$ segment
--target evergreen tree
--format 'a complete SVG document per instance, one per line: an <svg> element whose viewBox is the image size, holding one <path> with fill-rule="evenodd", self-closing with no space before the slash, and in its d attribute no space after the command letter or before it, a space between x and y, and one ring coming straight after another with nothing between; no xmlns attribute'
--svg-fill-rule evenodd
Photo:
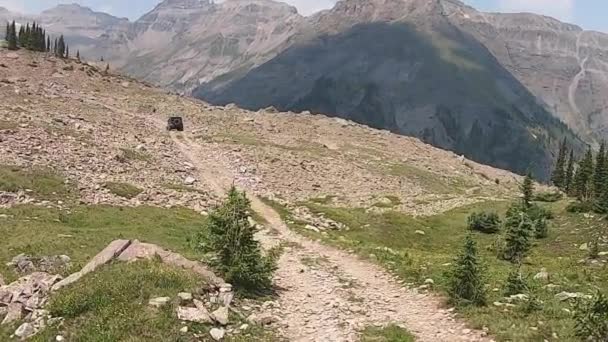
<svg viewBox="0 0 608 342"><path fill-rule="evenodd" d="M22 24L20 27L18 38L18 44L20 47L24 47L25 45L25 41L26 37L25 32L25 28Z"/></svg>
<svg viewBox="0 0 608 342"><path fill-rule="evenodd" d="M69 50L69 46L67 45L66 44L65 57L65 58L69 58L70 56Z"/></svg>
<svg viewBox="0 0 608 342"><path fill-rule="evenodd" d="M505 284L505 288L504 295L509 296L526 293L528 289L527 283L523 277L521 271L521 265L516 266L509 274Z"/></svg>
<svg viewBox="0 0 608 342"><path fill-rule="evenodd" d="M209 215L206 228L200 232L198 238L199 248L205 251L214 253L217 257L214 265L223 275L227 281L245 290L255 292L270 289L272 275L276 267L277 251L272 251L267 255L263 257L259 243L254 237L257 228L248 220L251 213L250 203L245 194L238 191L234 187L229 191L227 201Z"/></svg>
<svg viewBox="0 0 608 342"><path fill-rule="evenodd" d="M10 26L8 41L8 49L11 50L17 50L18 48L18 41L17 36L16 25L15 21L13 21Z"/></svg>
<svg viewBox="0 0 608 342"><path fill-rule="evenodd" d="M564 190L567 194L571 194L573 186L574 174L574 153L572 149L569 156L568 163L565 174L564 185Z"/></svg>
<svg viewBox="0 0 608 342"><path fill-rule="evenodd" d="M534 193L534 186L532 177L530 173L528 173L524 179L524 180L520 187L520 190L522 194L522 201L525 208L526 209L530 208L531 206Z"/></svg>
<svg viewBox="0 0 608 342"><path fill-rule="evenodd" d="M10 38L11 32L11 27L10 23L7 22L6 29L5 40L8 42Z"/></svg>
<svg viewBox="0 0 608 342"><path fill-rule="evenodd" d="M597 201L602 195L606 186L606 182L608 181L608 176L606 173L606 149L605 142L602 142L600 149L596 157L596 161L594 170L593 181L593 186L594 196Z"/></svg>
<svg viewBox="0 0 608 342"><path fill-rule="evenodd" d="M512 205L507 212L505 225L506 231L505 242L506 244L503 253L503 259L516 263L520 263L525 257L531 247L531 243L530 241L533 228L533 224L528 215L519 205Z"/></svg>
<svg viewBox="0 0 608 342"><path fill-rule="evenodd" d="M566 158L567 152L567 142L565 138L560 146L558 157L553 171L551 179L554 185L561 189L565 188L564 187L565 169Z"/></svg>
<svg viewBox="0 0 608 342"><path fill-rule="evenodd" d="M574 181L574 190L576 197L580 200L585 202L591 199L593 183L592 181L594 165L592 152L590 147L581 162L575 176Z"/></svg>
<svg viewBox="0 0 608 342"><path fill-rule="evenodd" d="M65 42L64 37L63 35L60 35L57 45L57 57L62 58L66 57L65 56L66 50L66 46Z"/></svg>
<svg viewBox="0 0 608 342"><path fill-rule="evenodd" d="M476 244L470 233L466 238L463 248L457 257L456 261L449 275L449 294L453 302L457 303L479 305L485 305L486 301L486 295L484 285L483 269L480 263Z"/></svg>
<svg viewBox="0 0 608 342"><path fill-rule="evenodd" d="M79 50L77 50L76 57L77 60L80 61L81 61Z"/></svg>
<svg viewBox="0 0 608 342"><path fill-rule="evenodd" d="M47 37L46 47L46 51L48 54L51 50L51 43L50 36Z"/></svg>

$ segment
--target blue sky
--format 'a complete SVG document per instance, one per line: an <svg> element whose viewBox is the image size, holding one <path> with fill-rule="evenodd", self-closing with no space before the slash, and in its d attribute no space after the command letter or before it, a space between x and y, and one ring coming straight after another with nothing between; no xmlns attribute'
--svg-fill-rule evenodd
<svg viewBox="0 0 608 342"><path fill-rule="evenodd" d="M576 23L584 28L608 32L608 0L463 0L467 3L481 10L487 11L510 12L528 11L552 16L564 21ZM107 12L117 16L135 19L155 6L160 0L33 0L0 0L0 6L6 7L10 9L28 13L36 13L60 3L69 3L76 2L94 9ZM308 14L321 9L331 7L336 0L283 0L297 6L301 13Z"/></svg>

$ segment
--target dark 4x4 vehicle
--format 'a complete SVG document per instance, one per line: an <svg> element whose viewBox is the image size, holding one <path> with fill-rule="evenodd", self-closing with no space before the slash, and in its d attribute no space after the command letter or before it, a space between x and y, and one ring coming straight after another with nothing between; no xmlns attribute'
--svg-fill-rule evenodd
<svg viewBox="0 0 608 342"><path fill-rule="evenodd" d="M184 126L182 117L170 117L168 120L167 129L168 131L172 131L174 130L179 131L183 131L184 130Z"/></svg>

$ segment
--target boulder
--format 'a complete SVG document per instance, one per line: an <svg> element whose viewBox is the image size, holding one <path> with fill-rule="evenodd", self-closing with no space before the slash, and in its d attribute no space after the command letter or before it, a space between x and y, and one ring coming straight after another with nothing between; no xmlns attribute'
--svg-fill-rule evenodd
<svg viewBox="0 0 608 342"><path fill-rule="evenodd" d="M21 320L23 316L23 310L24 308L22 304L20 303L15 302L8 305L6 315L0 325L6 325Z"/></svg>
<svg viewBox="0 0 608 342"><path fill-rule="evenodd" d="M186 303L192 301L193 297L191 293L183 292L179 293L178 292L178 297L182 303Z"/></svg>
<svg viewBox="0 0 608 342"><path fill-rule="evenodd" d="M220 324L224 326L228 324L229 320L229 312L227 307L220 307L219 309L215 310L212 314L213 319Z"/></svg>
<svg viewBox="0 0 608 342"><path fill-rule="evenodd" d="M539 273L536 274L533 278L536 280L544 282L548 282L549 278L549 274L545 268L542 268Z"/></svg>
<svg viewBox="0 0 608 342"><path fill-rule="evenodd" d="M179 320L192 322L199 323L213 323L213 321L209 315L207 311L200 310L199 308L181 307L181 306L177 308L177 315Z"/></svg>

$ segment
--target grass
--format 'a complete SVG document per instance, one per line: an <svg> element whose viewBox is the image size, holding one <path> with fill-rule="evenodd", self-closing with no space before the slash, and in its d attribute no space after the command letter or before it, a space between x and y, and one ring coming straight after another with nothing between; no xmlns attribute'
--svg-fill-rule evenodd
<svg viewBox="0 0 608 342"><path fill-rule="evenodd" d="M456 177L447 179L434 173L411 165L401 163L399 164L391 164L388 169L388 174L395 176L409 178L416 181L419 185L429 193L436 194L444 194L463 193L468 187L466 183L462 178Z"/></svg>
<svg viewBox="0 0 608 342"><path fill-rule="evenodd" d="M183 254L190 258L198 258L202 256L190 249L188 239L204 227L205 218L192 210L179 208L169 209L150 207L125 208L108 206L83 206L74 208L69 212L27 205L8 209L0 209L0 214L6 214L8 218L0 218L0 273L11 280L16 278L16 274L5 266L14 256L23 253L35 256L58 255L64 254L71 257L75 268L78 269L114 239L136 239L157 244Z"/></svg>
<svg viewBox="0 0 608 342"><path fill-rule="evenodd" d="M165 184L165 188L174 190L180 192L191 192L206 195L207 193L202 190L198 189L188 186L180 184L170 183L169 184Z"/></svg>
<svg viewBox="0 0 608 342"><path fill-rule="evenodd" d="M115 182L108 182L103 185L107 189L114 195L128 199L134 198L138 195L144 191L137 187L127 183Z"/></svg>
<svg viewBox="0 0 608 342"><path fill-rule="evenodd" d="M72 271L79 269L110 242L116 239L135 239L156 244L180 253L191 260L198 260L204 255L191 248L190 239L204 227L206 218L192 210L180 208L169 209L150 207L77 206L67 211L27 205L0 210L5 217L0 219L0 273L10 282L19 276L5 264L16 255L24 253L34 256L57 255L65 254L71 257L73 264ZM175 297L178 292L195 290L200 284L200 277L151 261L131 264L116 263L106 266L54 295L47 308L54 314L66 318L62 327L50 327L32 340L35 341L53 341L56 334L61 334L70 341L199 341L191 335L178 334L182 324L176 321L173 307L155 311L147 307L149 297L166 296ZM246 333L225 339L229 341L278 341L271 331L252 325ZM0 341L8 340L16 327L0 327ZM190 332L201 331L201 336L207 337L208 326L190 325Z"/></svg>
<svg viewBox="0 0 608 342"><path fill-rule="evenodd" d="M395 325L390 325L383 328L373 327L369 327L364 330L361 337L361 342L415 342L415 337L406 330Z"/></svg>
<svg viewBox="0 0 608 342"><path fill-rule="evenodd" d="M494 301L505 303L502 293L508 273L513 269L513 264L497 259L494 247L499 235L474 233L486 271L486 279L489 306L485 307L458 307L460 314L467 318L472 327L481 329L486 326L498 341L533 341L554 340L553 333L560 337L560 341L578 341L573 335L573 321L571 312L575 309L574 303L557 301L554 297L556 293L563 291L593 294L598 289L608 292L608 273L605 264L580 263L587 258L588 252L578 249L581 244L590 242L598 231L606 232L606 221L599 217L566 212L567 201L539 205L550 208L557 216L550 223L549 237L542 240L535 240L533 248L521 271L528 277L532 291L543 303L541 311L525 312L524 304L515 307L493 306ZM473 211L494 211L503 216L509 206L509 202L485 202L456 209L436 216L415 218L399 212L370 213L360 209L330 207L314 203L307 204L312 211L347 225L351 229L347 231L329 231L324 234L319 234L303 228L304 223L295 221L287 210L278 204L268 202L289 222L291 227L308 236L351 251L380 264L408 282L421 285L428 277L435 281L434 289L445 295L447 280L446 274L467 233L467 217ZM546 268L550 275L550 282L560 288L555 292L543 288L544 284L531 279L542 268ZM608 251L608 246L602 244L601 251ZM423 231L424 235L416 234L417 229Z"/></svg>
<svg viewBox="0 0 608 342"><path fill-rule="evenodd" d="M152 157L147 153L128 148L120 148L120 149L122 153L122 157L128 160L137 161L149 161Z"/></svg>
<svg viewBox="0 0 608 342"><path fill-rule="evenodd" d="M48 200L61 199L65 201L73 198L74 189L67 184L62 176L50 169L44 168L37 168L27 169L16 166L0 165L0 191L15 192L22 191L26 191L29 195L41 200Z"/></svg>

